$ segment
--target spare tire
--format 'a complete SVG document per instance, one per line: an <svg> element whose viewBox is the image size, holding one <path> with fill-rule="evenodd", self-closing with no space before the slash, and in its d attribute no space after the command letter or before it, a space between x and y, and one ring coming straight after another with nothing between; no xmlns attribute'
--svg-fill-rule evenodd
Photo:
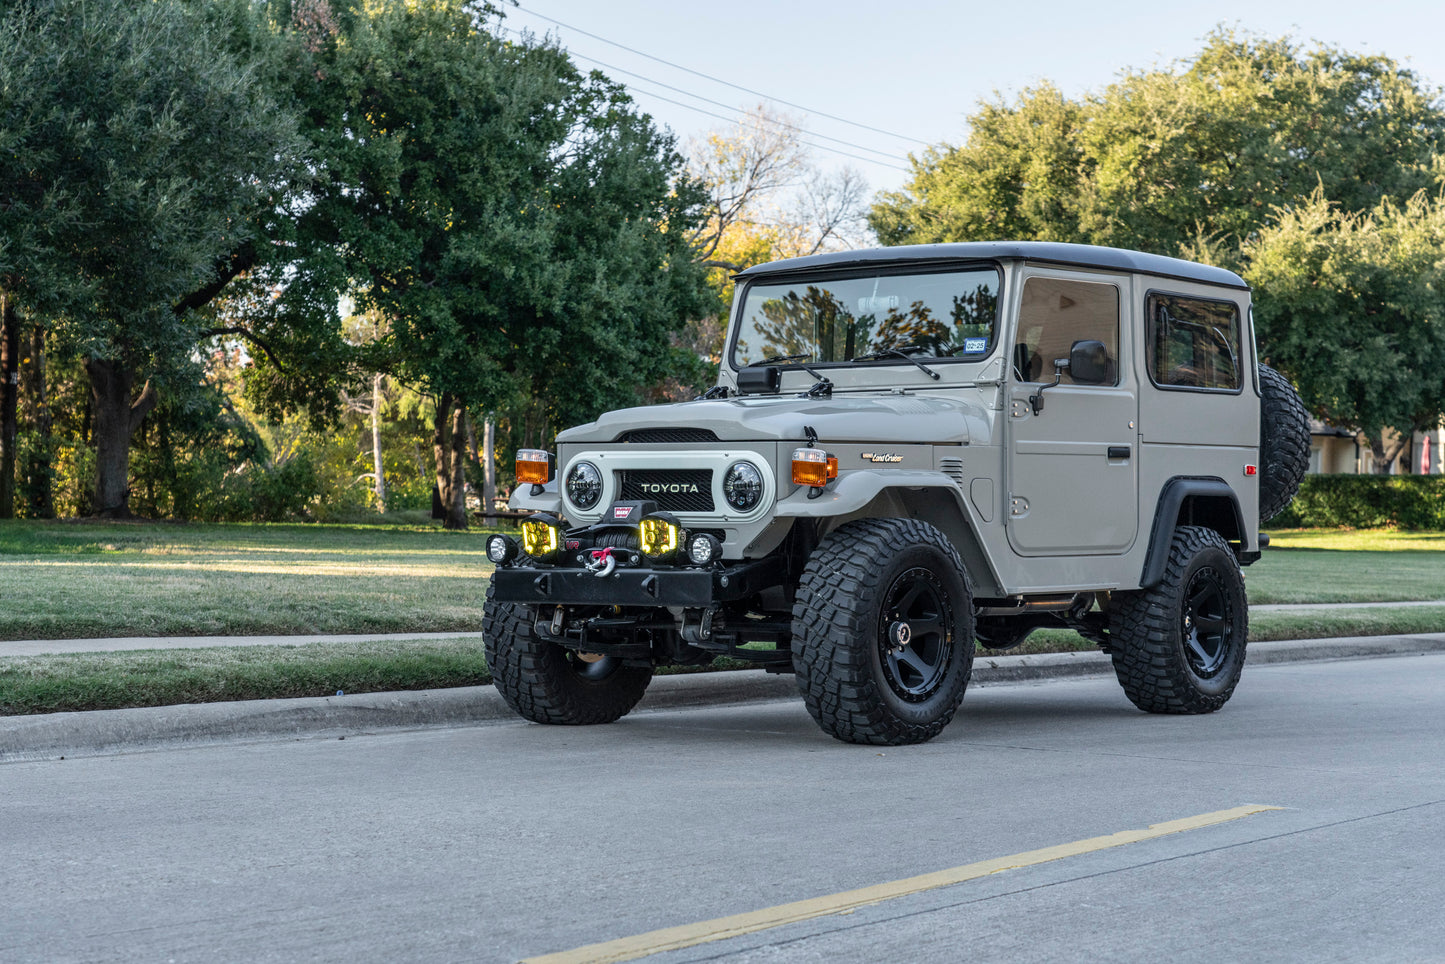
<svg viewBox="0 0 1445 964"><path fill-rule="evenodd" d="M1258 368L1261 403L1259 514L1261 524L1282 512L1295 497L1309 463L1310 437L1307 414L1298 393L1284 376L1262 363Z"/></svg>

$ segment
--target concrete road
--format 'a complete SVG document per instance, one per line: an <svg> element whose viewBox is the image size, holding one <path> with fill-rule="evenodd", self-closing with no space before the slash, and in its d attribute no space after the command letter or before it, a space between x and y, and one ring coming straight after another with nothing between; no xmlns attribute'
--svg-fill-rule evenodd
<svg viewBox="0 0 1445 964"><path fill-rule="evenodd" d="M1111 679L980 687L942 738L919 748L848 747L821 735L798 702L640 713L614 726L572 730L508 722L365 737L250 744L0 765L0 961L518 961L675 927L631 944L631 955L719 935L701 922L818 897L813 916L763 930L729 925L738 936L662 951L648 961L1303 961L1445 961L1445 655L1250 667L1232 703L1213 717L1157 718L1133 711ZM891 899L855 908L834 894L1004 858ZM1279 806L1160 837L1093 839L1247 805ZM551 960L602 960L595 949Z"/></svg>

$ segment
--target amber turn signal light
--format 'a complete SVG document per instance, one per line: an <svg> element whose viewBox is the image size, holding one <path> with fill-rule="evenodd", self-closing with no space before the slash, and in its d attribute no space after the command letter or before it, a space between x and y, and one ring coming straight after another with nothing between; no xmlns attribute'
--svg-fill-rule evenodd
<svg viewBox="0 0 1445 964"><path fill-rule="evenodd" d="M551 463L549 453L544 450L522 449L516 453L515 472L517 483L545 484L550 480L550 469Z"/></svg>
<svg viewBox="0 0 1445 964"><path fill-rule="evenodd" d="M794 484L815 487L823 487L830 480L837 477L838 471L836 458L819 449L813 448L801 448L793 450L792 459L792 480Z"/></svg>

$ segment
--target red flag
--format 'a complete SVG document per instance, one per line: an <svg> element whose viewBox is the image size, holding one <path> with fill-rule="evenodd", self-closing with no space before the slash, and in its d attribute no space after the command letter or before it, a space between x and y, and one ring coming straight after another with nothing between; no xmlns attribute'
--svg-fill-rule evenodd
<svg viewBox="0 0 1445 964"><path fill-rule="evenodd" d="M1430 474L1431 470L1431 439L1429 435L1425 435L1421 451L1420 467L1419 470L1420 474Z"/></svg>

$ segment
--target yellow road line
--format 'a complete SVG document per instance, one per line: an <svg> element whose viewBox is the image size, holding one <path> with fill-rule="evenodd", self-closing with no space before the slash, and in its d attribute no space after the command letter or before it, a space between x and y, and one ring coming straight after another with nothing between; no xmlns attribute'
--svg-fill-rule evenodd
<svg viewBox="0 0 1445 964"><path fill-rule="evenodd" d="M1248 805L1167 822L979 862L909 878L716 919L656 930L638 935L525 959L521 964L604 964L629 960L709 942L724 940L805 920L850 912L858 908L959 883L1007 870L1026 867L1224 823L1258 813L1283 808L1261 805Z"/></svg>

